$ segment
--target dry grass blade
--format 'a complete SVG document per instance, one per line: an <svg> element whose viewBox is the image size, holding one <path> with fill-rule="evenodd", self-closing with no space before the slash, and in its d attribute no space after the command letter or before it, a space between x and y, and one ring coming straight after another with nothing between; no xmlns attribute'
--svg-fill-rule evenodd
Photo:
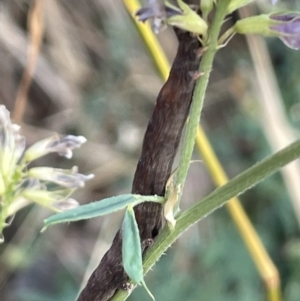
<svg viewBox="0 0 300 301"><path fill-rule="evenodd" d="M259 36L250 35L246 37L251 56L254 64L258 88L258 95L259 99L258 104L260 105L261 117L264 132L272 149L276 151L283 148L297 139L297 135L296 131L291 126L284 112L282 96L281 95L270 58L266 44L263 38ZM295 215L300 226L300 192L299 188L300 176L299 159L298 161L293 162L281 170L282 175L293 205L295 214ZM252 12L245 8L240 11L241 17L248 17Z"/></svg>
<svg viewBox="0 0 300 301"><path fill-rule="evenodd" d="M30 35L30 42L28 52L28 57L26 69L24 71L19 88L17 94L14 111L13 118L16 123L21 123L22 121L26 105L28 91L30 86L40 50L43 34L44 29L43 22L43 0L35 0L35 1L29 15L28 24Z"/></svg>

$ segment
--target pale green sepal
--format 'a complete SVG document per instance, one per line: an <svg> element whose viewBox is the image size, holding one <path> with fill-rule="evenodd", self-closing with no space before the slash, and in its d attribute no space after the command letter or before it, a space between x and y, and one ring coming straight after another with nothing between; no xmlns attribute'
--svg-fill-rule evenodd
<svg viewBox="0 0 300 301"><path fill-rule="evenodd" d="M201 0L200 3L200 9L202 13L202 15L207 17L210 12L212 11L214 4L215 1L213 0Z"/></svg>
<svg viewBox="0 0 300 301"><path fill-rule="evenodd" d="M248 17L240 20L235 23L234 28L237 33L244 34L258 34L264 36L276 36L280 35L276 31L271 29L271 25L272 26L282 23L280 21L272 20L268 14L263 14L261 15Z"/></svg>
<svg viewBox="0 0 300 301"><path fill-rule="evenodd" d="M169 179L166 185L166 191L164 209L164 216L168 224L168 226L170 230L174 230L176 223L175 216L178 212L175 212L178 207L179 199L181 192L181 187L180 185L176 186L174 184L174 174L172 174Z"/></svg>
<svg viewBox="0 0 300 301"><path fill-rule="evenodd" d="M30 147L27 149L24 155L24 161L26 162L30 162L34 160L50 153L52 145L59 142L59 136L55 134L55 135L52 136L39 141L35 143Z"/></svg>
<svg viewBox="0 0 300 301"><path fill-rule="evenodd" d="M31 201L26 198L21 196L18 196L14 198L14 199L10 204L7 210L7 212L6 216L10 216L16 213L20 210L25 207L31 203Z"/></svg>
<svg viewBox="0 0 300 301"><path fill-rule="evenodd" d="M22 192L21 196L22 196L26 199L32 201L49 209L56 212L61 212L51 204L57 201L57 194L54 192L43 190L28 189L23 192Z"/></svg>
<svg viewBox="0 0 300 301"><path fill-rule="evenodd" d="M140 284L144 280L143 275L142 254L141 245L138 226L135 217L133 206L129 205L126 210L123 222L122 229L122 260L125 271L128 275L136 284Z"/></svg>
<svg viewBox="0 0 300 301"><path fill-rule="evenodd" d="M146 285L145 281L142 281L141 284L144 288L153 301L155 301L155 298L149 289Z"/></svg>
<svg viewBox="0 0 300 301"><path fill-rule="evenodd" d="M170 1L165 0L164 3L165 5L173 10L178 11L180 14L182 12L181 9L169 2Z"/></svg>
<svg viewBox="0 0 300 301"><path fill-rule="evenodd" d="M2 173L0 173L0 196L2 196L5 191L5 185L2 175Z"/></svg>
<svg viewBox="0 0 300 301"><path fill-rule="evenodd" d="M171 17L166 20L166 23L172 26L175 26L179 28L204 37L206 37L207 33L208 26L206 22L193 10L186 4L182 1L178 0L178 4L180 8L183 12L183 14L174 16Z"/></svg>
<svg viewBox="0 0 300 301"><path fill-rule="evenodd" d="M229 4L227 9L227 13L229 14L242 7L254 1L255 0L231 0Z"/></svg>
<svg viewBox="0 0 300 301"><path fill-rule="evenodd" d="M137 284L142 285L153 300L155 300L153 296L147 287L144 280L141 244L138 226L135 217L133 206L129 205L127 208L123 222L122 229L122 260L125 271L130 278Z"/></svg>
<svg viewBox="0 0 300 301"><path fill-rule="evenodd" d="M52 195L54 194L46 190L27 189L23 192L22 191L22 196L29 200L36 202L40 204L48 204L55 201L57 199Z"/></svg>
<svg viewBox="0 0 300 301"><path fill-rule="evenodd" d="M176 221L174 215L174 210L175 210L178 203L179 196L180 194L180 190L177 186L177 188L174 187L174 190L172 190L165 204L164 205L164 216L168 224L169 229L172 230L174 229L176 225Z"/></svg>
<svg viewBox="0 0 300 301"><path fill-rule="evenodd" d="M33 190L29 189L31 190L26 190L22 193L20 197L24 197L24 200L26 200L34 202L48 209L57 213L61 211L56 207L53 204L56 200L55 196L50 192L46 190ZM22 200L22 198L20 198L18 199ZM18 204L17 202L16 205ZM10 210L12 209L11 207Z"/></svg>
<svg viewBox="0 0 300 301"><path fill-rule="evenodd" d="M77 207L77 208L62 212L52 216L44 220L45 228L46 228L50 225L61 223L88 219L108 214L125 208L128 204L132 203L134 205L147 201L158 202L163 202L165 198L158 196L144 196L133 194L125 194L123 195L117 196L105 199Z"/></svg>

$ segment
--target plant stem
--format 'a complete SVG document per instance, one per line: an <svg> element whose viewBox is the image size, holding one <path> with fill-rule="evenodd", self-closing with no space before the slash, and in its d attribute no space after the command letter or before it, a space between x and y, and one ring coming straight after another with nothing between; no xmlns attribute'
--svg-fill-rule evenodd
<svg viewBox="0 0 300 301"><path fill-rule="evenodd" d="M184 139L182 155L178 169L176 185L182 188L185 182L187 174L195 143L195 139L198 125L203 105L205 94L207 88L214 57L218 49L218 39L222 24L226 14L227 8L231 0L221 0L218 6L215 17L211 26L208 32L208 42L207 49L203 55L199 68L199 72L204 74L200 78L195 87L192 104L191 103L190 114L187 123L185 137Z"/></svg>
<svg viewBox="0 0 300 301"><path fill-rule="evenodd" d="M147 272L160 256L157 254L162 254L180 235L192 225L218 208L224 205L225 202L249 189L287 164L296 159L300 156L300 140L297 141L280 151L256 164L234 178L224 185L215 190L201 201L179 215L176 226L174 231L170 231L168 227L164 227L157 240L147 254L146 254L144 262L144 271Z"/></svg>
<svg viewBox="0 0 300 301"><path fill-rule="evenodd" d="M174 241L186 230L195 223L208 215L218 208L224 205L227 201L249 189L287 164L300 157L300 140L298 140L284 149L265 159L248 169L231 180L223 186L219 187L201 201L179 215L174 231L169 230L168 226L165 226L155 241L153 246L145 255L143 267L145 275L155 263ZM124 291L119 291L112 300L117 301L125 300L129 293Z"/></svg>
<svg viewBox="0 0 300 301"><path fill-rule="evenodd" d="M214 57L218 49L218 39L222 24L226 14L227 8L231 0L222 0L218 6L215 17L211 26L208 31L207 48L202 58L199 68L199 72L204 74L200 78L195 87L192 103L190 109L190 114L187 123L186 132L183 147L182 155L179 166L176 182L176 186L180 188L184 185L193 151L195 143L195 139L198 125L203 105L205 94L208 84L208 82L213 63ZM127 292L118 292L111 300L125 300L128 296ZM157 259L161 256L162 252L158 254ZM165 249L170 245L168 244ZM151 266L156 262L154 261ZM147 268L143 271L146 272Z"/></svg>

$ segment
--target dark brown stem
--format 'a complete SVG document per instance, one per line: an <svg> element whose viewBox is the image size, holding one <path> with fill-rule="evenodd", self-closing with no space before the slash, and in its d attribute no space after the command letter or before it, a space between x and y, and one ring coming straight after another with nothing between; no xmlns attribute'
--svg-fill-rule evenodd
<svg viewBox="0 0 300 301"><path fill-rule="evenodd" d="M146 131L143 143L142 153L138 163L133 182L132 193L147 195L157 195L164 196L166 183L170 176L174 159L177 152L183 128L187 118L192 97L195 81L191 75L198 69L199 63L199 59L196 54L200 46L198 40L186 32L175 30L179 43L177 54L173 63L168 80L162 88L158 96L154 111ZM119 230L114 239L111 247L104 256L99 265L92 274L86 286L79 296L78 301L106 301L110 299L118 289L126 289L126 285L128 281L128 277L124 271L122 264L122 257L121 250L122 242L121 231ZM156 237L160 230L162 225L162 205L157 203L147 202L134 207L136 219L139 227L143 251L144 252L151 241Z"/></svg>

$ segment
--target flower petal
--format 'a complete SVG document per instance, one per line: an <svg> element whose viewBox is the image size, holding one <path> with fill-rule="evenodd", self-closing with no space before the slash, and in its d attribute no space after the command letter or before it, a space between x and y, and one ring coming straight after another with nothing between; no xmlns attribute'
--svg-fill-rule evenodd
<svg viewBox="0 0 300 301"><path fill-rule="evenodd" d="M49 167L41 167L31 168L28 172L29 177L35 178L43 181L47 181L55 183L63 187L71 189L75 189L84 186L85 181L92 179L94 176L93 174L85 175L77 173L77 168L76 166L69 170L61 169L57 169Z"/></svg>
<svg viewBox="0 0 300 301"><path fill-rule="evenodd" d="M279 37L287 46L293 49L300 49L300 14L298 13L292 13L288 14L283 14L271 15L270 18L276 21L278 21L278 24L271 26L272 29L280 34Z"/></svg>
<svg viewBox="0 0 300 301"><path fill-rule="evenodd" d="M30 162L34 160L52 152L53 145L59 143L59 137L58 135L54 135L52 136L47 138L39 141L35 143L30 147L26 150L24 157L24 158L26 162Z"/></svg>
<svg viewBox="0 0 300 301"><path fill-rule="evenodd" d="M85 137L81 136L77 136L69 135L64 137L60 139L58 135L55 135L40 141L34 144L26 151L25 156L25 160L28 162L32 161L47 154L57 152L59 155L64 156L69 159L72 157L72 150L79 147L87 141Z"/></svg>
<svg viewBox="0 0 300 301"><path fill-rule="evenodd" d="M69 159L72 157L72 150L76 148L79 148L82 144L86 142L87 140L86 138L82 136L77 136L70 135L63 137L60 141L60 142L53 146L53 150L59 154L59 155L64 156Z"/></svg>
<svg viewBox="0 0 300 301"><path fill-rule="evenodd" d="M164 26L165 26L165 22L164 22L166 19L176 15L182 15L182 11L177 7L173 5L169 4L166 0L167 5L160 4L157 0L149 0L146 5L141 8L137 11L135 15L139 17L139 21L144 22L150 19L153 19L152 28L155 33L158 33L160 29Z"/></svg>
<svg viewBox="0 0 300 301"><path fill-rule="evenodd" d="M19 134L20 126L12 123L10 118L10 114L4 105L0 105L0 171L3 177L7 177L10 178L15 170L15 166L23 153L25 146L25 138Z"/></svg>

